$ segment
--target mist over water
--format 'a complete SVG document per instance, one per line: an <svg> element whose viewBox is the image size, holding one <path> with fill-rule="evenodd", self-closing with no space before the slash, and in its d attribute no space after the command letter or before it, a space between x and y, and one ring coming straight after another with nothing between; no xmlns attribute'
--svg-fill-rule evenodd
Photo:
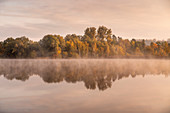
<svg viewBox="0 0 170 113"><path fill-rule="evenodd" d="M170 60L161 59L60 59L62 60L56 59L0 59L0 113L88 113L157 113L169 113L170 99L170 77L168 77L170 74Z"/></svg>
<svg viewBox="0 0 170 113"><path fill-rule="evenodd" d="M98 88L100 90L104 90L111 87L114 83L115 81L131 77L135 78L137 76L144 76L142 77L154 75L153 76L161 75L167 77L170 75L170 60L144 59L63 59L59 60L51 59L36 60L30 59L31 60L25 59L16 59L18 60L10 59L2 59L4 60L0 60L0 75L5 77L6 79L11 80L15 79L18 80L24 81L28 80L31 76L39 76L44 82L49 83L59 83L65 81L69 83L83 82L86 88L89 89L94 89Z"/></svg>

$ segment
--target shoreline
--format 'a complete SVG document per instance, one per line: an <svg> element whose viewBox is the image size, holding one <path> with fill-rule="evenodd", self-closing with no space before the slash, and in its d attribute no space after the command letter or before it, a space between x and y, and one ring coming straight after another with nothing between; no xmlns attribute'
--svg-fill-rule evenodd
<svg viewBox="0 0 170 113"><path fill-rule="evenodd" d="M51 60L49 59L54 60L82 60L80 59L85 60L101 60L99 59L103 60L107 59L105 60L109 59L107 60L111 60L114 59L112 60L117 59L146 59L150 60L148 59L153 60L151 59L155 60L153 59L164 60L170 60L170 57L112 57L108 58L110 57L106 58L101 58L103 57L97 58L92 58L94 57L90 58L53 58L47 57L49 58L38 57L40 58L0 58L0 60L10 59L8 60L12 59L10 60L14 59L13 60L21 59L25 60L23 59L28 60L30 59L35 60L49 60L47 59Z"/></svg>

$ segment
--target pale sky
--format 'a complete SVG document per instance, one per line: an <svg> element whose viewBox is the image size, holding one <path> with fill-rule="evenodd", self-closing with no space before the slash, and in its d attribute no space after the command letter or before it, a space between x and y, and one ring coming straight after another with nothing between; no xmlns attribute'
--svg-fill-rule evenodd
<svg viewBox="0 0 170 113"><path fill-rule="evenodd" d="M49 34L59 34L63 36L67 34L73 34L84 35L84 30L88 27L97 27L103 25L107 27L112 29L113 35L120 36L124 38L150 38L155 38L160 40L170 38L170 0L0 0L0 40L4 40L8 37L13 37L26 36L33 40L37 40L42 39L44 35Z"/></svg>

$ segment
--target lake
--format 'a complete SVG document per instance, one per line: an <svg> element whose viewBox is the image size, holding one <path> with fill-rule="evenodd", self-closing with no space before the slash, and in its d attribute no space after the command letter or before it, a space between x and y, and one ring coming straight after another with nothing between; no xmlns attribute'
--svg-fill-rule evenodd
<svg viewBox="0 0 170 113"><path fill-rule="evenodd" d="M13 59L0 59L0 113L170 113L170 66L170 60L150 59L60 59Z"/></svg>

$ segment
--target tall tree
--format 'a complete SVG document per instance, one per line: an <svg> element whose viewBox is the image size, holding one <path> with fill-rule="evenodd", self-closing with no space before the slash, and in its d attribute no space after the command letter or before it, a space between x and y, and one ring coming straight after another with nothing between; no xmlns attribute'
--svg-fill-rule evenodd
<svg viewBox="0 0 170 113"><path fill-rule="evenodd" d="M91 28L87 28L85 31L85 35L86 35L92 39L93 41L95 39L96 33L96 28L94 27L89 27Z"/></svg>

